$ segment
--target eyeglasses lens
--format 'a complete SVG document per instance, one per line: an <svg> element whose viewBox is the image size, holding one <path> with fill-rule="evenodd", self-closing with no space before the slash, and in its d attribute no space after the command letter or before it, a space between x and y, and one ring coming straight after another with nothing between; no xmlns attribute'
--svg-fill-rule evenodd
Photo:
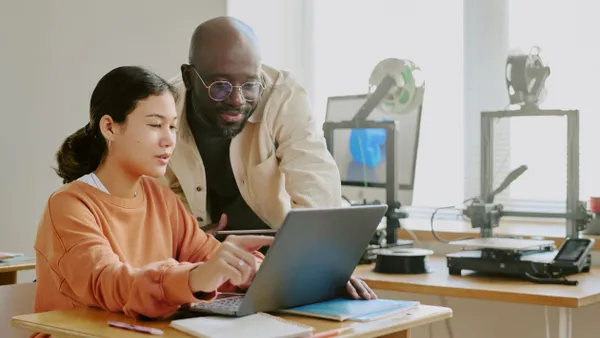
<svg viewBox="0 0 600 338"><path fill-rule="evenodd" d="M216 101L220 101L224 100L232 93L234 86L230 82L226 81L216 81L209 86L209 93L211 98ZM253 101L259 98L260 92L260 83L256 82L248 82L241 86L242 94L245 100L249 101Z"/></svg>

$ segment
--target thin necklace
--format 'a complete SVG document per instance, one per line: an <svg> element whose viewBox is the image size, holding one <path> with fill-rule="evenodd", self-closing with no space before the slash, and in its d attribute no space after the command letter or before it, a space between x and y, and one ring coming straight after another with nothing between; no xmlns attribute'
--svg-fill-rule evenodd
<svg viewBox="0 0 600 338"><path fill-rule="evenodd" d="M97 175L95 173L91 173L93 174L89 176L91 176L93 181L94 181L94 185L100 190L103 190L100 187L100 182L98 182ZM137 197L137 191L135 191L134 194L134 198Z"/></svg>

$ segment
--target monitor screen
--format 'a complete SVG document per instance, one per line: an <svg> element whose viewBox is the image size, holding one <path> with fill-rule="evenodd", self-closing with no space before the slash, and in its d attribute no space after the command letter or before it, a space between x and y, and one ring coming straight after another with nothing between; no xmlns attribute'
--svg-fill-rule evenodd
<svg viewBox="0 0 600 338"><path fill-rule="evenodd" d="M334 129L333 134L333 150L332 154L340 170L341 180L343 185L362 187L385 187L386 168L385 149L386 132L381 129ZM413 190L420 125L420 110L408 114L395 117L394 120L398 121L398 134L396 150L397 174L400 190ZM327 104L326 121L350 121L367 100L367 94L359 95L330 97ZM376 109L369 116L368 120L392 120L382 112Z"/></svg>

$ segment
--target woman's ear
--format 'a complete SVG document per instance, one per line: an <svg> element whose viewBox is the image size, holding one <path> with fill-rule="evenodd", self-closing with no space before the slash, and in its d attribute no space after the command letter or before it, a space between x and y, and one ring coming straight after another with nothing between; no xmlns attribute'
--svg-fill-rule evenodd
<svg viewBox="0 0 600 338"><path fill-rule="evenodd" d="M101 133L107 142L110 143L113 141L115 134L115 128L116 126L112 118L108 115L103 115L99 122L99 128Z"/></svg>

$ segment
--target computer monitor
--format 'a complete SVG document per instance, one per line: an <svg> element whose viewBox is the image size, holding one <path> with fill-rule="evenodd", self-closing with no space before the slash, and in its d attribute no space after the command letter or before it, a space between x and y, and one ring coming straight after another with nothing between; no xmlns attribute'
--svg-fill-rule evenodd
<svg viewBox="0 0 600 338"><path fill-rule="evenodd" d="M340 172L344 196L354 201L359 201L364 199L385 201L386 166L385 157L385 131L362 129L362 133L369 132L369 142L357 142L359 129L334 129L333 134L333 150L332 154L338 166ZM396 154L399 202L404 206L412 205L421 116L421 109L407 114L394 117L398 124ZM329 122L350 121L359 110L369 97L366 93L359 95L335 96L328 98L325 120ZM375 120L390 119L380 110L376 109L369 115L368 120ZM360 140L365 141L364 133Z"/></svg>

